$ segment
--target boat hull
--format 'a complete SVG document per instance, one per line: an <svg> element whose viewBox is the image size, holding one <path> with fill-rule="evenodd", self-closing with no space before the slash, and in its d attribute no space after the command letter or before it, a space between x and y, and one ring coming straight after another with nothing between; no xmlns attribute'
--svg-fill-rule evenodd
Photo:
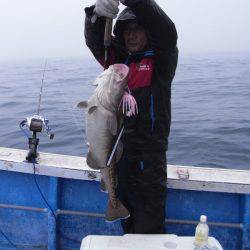
<svg viewBox="0 0 250 250"><path fill-rule="evenodd" d="M15 172L13 168L26 163L0 160L0 213L0 228L11 241L22 249L79 249L81 240L88 235L121 235L122 231L119 222L113 223L105 223L104 214L107 203L107 195L99 191L98 174L89 172L89 179L84 178L78 179L45 175L39 175L42 171L37 164L36 177L31 173ZM250 222L250 195L246 193L217 192L188 190L176 188L168 188L166 212L167 216L166 223L166 233L182 236L193 236L197 222L201 214L207 215L210 226L210 235L216 238L221 244L225 250L232 250L247 249L250 245L249 236ZM11 246L0 233L0 249L11 249ZM11 171L6 164L13 164ZM42 194L50 207L45 203ZM36 182L40 188L39 192Z"/></svg>

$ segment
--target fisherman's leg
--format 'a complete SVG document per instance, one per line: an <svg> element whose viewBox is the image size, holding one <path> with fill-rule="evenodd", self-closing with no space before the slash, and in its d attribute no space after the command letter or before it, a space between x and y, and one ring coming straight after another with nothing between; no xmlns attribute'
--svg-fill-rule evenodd
<svg viewBox="0 0 250 250"><path fill-rule="evenodd" d="M124 233L134 233L134 216L133 205L131 202L133 199L133 189L132 191L133 186L134 170L137 164L132 160L128 158L124 153L121 159L118 163L117 165L118 173L118 196L120 200L123 204L129 211L131 216L127 219L121 220L121 223Z"/></svg>
<svg viewBox="0 0 250 250"><path fill-rule="evenodd" d="M155 153L148 156L144 156L142 160L137 168L138 170L136 178L136 187L134 210L134 233L145 234L160 234L165 233L165 208L167 191L166 182L167 178L166 163L166 155L165 151L160 153Z"/></svg>
<svg viewBox="0 0 250 250"><path fill-rule="evenodd" d="M134 221L132 213L130 217L126 219L122 219L121 221L121 225L123 229L124 234L133 234L134 232Z"/></svg>

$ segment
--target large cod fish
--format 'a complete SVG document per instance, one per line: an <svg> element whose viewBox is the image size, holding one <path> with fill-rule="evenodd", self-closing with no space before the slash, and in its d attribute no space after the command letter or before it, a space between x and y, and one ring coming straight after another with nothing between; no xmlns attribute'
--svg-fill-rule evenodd
<svg viewBox="0 0 250 250"><path fill-rule="evenodd" d="M89 101L85 101L78 103L77 107L82 108L87 108L86 117L86 134L89 150L87 156L87 163L90 168L95 169L100 169L101 175L101 190L107 190L109 195L109 200L106 212L106 221L112 221L128 218L130 215L128 211L116 196L116 182L115 165L121 156L122 152L122 147L119 143L117 149L109 167L107 164L114 144L114 140L118 133L119 128L118 119L118 110L123 96L127 87L127 79L129 68L123 64L116 64L111 66L100 74L93 84L97 86Z"/></svg>

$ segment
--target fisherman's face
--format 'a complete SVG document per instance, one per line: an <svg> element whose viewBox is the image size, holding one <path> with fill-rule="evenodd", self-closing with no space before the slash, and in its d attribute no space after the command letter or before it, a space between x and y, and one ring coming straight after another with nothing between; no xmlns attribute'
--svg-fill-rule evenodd
<svg viewBox="0 0 250 250"><path fill-rule="evenodd" d="M147 47L148 41L146 33L143 27L138 24L134 22L135 23L130 23L126 24L126 25L123 32L123 36L125 43L126 49L127 47L128 52L133 53L142 51Z"/></svg>

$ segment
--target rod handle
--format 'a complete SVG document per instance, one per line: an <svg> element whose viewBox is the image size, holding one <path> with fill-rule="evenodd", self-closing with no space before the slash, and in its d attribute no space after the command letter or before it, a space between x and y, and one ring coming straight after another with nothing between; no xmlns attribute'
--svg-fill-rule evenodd
<svg viewBox="0 0 250 250"><path fill-rule="evenodd" d="M112 29L113 19L109 18L106 18L105 28L104 39L104 44L105 48L108 48L111 44L112 33Z"/></svg>

